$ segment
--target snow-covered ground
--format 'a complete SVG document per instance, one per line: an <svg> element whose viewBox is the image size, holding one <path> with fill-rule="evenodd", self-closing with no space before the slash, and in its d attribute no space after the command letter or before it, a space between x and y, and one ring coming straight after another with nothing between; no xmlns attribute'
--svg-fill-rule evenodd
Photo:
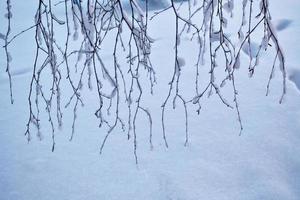
<svg viewBox="0 0 300 200"><path fill-rule="evenodd" d="M299 54L300 48L300 17L299 13L300 1L292 0L272 0L270 3L274 21L277 25L279 38L285 53L289 80L287 84L288 91L283 104L279 104L282 82L279 70L273 81L270 95L266 97L265 92L272 61L272 57L265 54L253 78L247 78L247 64L242 65L236 76L239 93L239 101L244 127L243 134L239 136L239 128L235 111L227 108L214 95L209 99L203 99L201 113L199 117L191 108L189 115L190 144L184 148L184 121L181 107L174 111L168 107L166 124L169 148L164 147L160 122L160 107L167 91L173 65L172 51L166 49L172 49L174 36L168 13L164 13L151 24L151 30L157 41L153 46L153 63L156 68L158 79L154 96L145 97L144 104L151 108L154 121L153 139L154 149L150 150L148 142L148 124L146 119L141 115L137 128L139 165L136 166L133 155L132 141L127 141L127 135L116 129L109 139L101 156L99 154L99 147L105 135L104 131L98 128L98 123L93 114L96 107L93 103L96 97L86 89L84 94L86 106L79 110L75 136L72 142L68 142L71 131L71 111L67 110L64 116L65 123L62 131L56 131L56 150L51 152L51 141L48 125L42 127L44 138L41 142L35 136L29 144L24 136L25 126L28 117L27 98L34 54L32 32L27 32L10 47L13 57L12 68L15 103L10 105L8 80L5 71L5 67L1 67L0 80L0 200L99 200L141 200L200 200L295 200L300 199L300 62ZM35 4L28 1L13 1L14 13L13 28L15 33L31 25ZM192 52L183 45L181 52L186 60L185 73L183 77L188 81L194 70L188 56ZM5 54L0 50L0 66L5 66ZM4 32L6 20L0 17L0 32ZM5 1L0 2L0 13L4 13Z"/></svg>

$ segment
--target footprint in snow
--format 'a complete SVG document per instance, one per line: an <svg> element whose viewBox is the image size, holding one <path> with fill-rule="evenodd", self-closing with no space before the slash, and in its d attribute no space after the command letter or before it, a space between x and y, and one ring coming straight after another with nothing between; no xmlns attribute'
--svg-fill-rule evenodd
<svg viewBox="0 0 300 200"><path fill-rule="evenodd" d="M275 22L275 27L277 31L281 31L287 28L291 25L293 21L288 19L281 19Z"/></svg>
<svg viewBox="0 0 300 200"><path fill-rule="evenodd" d="M24 68L22 69L18 69L11 72L11 75L14 76L20 76L28 73L32 71L32 68Z"/></svg>
<svg viewBox="0 0 300 200"><path fill-rule="evenodd" d="M259 49L259 45L257 43L253 42L251 42L250 47L251 52L251 56L254 58L257 54ZM242 48L242 50L245 54L249 56L250 53L249 48L249 44L247 43L245 43Z"/></svg>
<svg viewBox="0 0 300 200"><path fill-rule="evenodd" d="M288 77L290 81L294 83L296 86L299 92L300 92L300 70L296 69L292 69L289 73Z"/></svg>
<svg viewBox="0 0 300 200"><path fill-rule="evenodd" d="M274 22L275 29L278 31L281 31L288 28L292 23L294 21L287 19L281 19ZM255 57L259 49L259 44L252 42L250 45L251 52L251 56L254 57ZM242 48L242 51L249 56L250 52L249 51L249 44L247 43L245 43Z"/></svg>
<svg viewBox="0 0 300 200"><path fill-rule="evenodd" d="M31 72L32 70L32 68L22 68L24 69L11 70L11 76L14 77L21 76ZM6 73L1 73L0 76L0 83L5 82L6 82L8 78L8 74L5 72Z"/></svg>
<svg viewBox="0 0 300 200"><path fill-rule="evenodd" d="M148 9L151 10L161 10L169 6L170 5L169 1L165 0L152 0L148 2ZM130 12L131 10L131 8L128 0L122 2L124 7L127 12ZM137 2L142 9L145 10L146 10L146 1L144 0L137 0Z"/></svg>

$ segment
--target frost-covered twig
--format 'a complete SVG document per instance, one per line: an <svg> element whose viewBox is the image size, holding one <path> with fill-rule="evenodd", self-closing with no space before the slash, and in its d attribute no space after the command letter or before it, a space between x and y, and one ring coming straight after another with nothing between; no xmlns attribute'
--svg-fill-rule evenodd
<svg viewBox="0 0 300 200"><path fill-rule="evenodd" d="M10 0L6 0L8 25L6 34L1 34L1 38L5 41L4 49L6 54L6 69L9 78L11 102L13 102L12 81L10 70L11 57L8 48L15 39L30 30L35 29L35 46L36 50L28 97L29 115L25 133L29 142L31 138L32 127L36 127L38 138L42 139L41 126L41 113L45 111L51 128L52 150L54 152L56 127L60 129L63 125L63 112L61 107L62 103L73 112L70 140L74 139L80 106L85 106L84 97L81 92L86 84L89 90L95 90L97 97L95 115L99 121L99 126L106 131L100 146L100 153L104 152L104 148L113 132L121 129L132 142L135 162L138 163L138 139L139 133L137 129L138 117L144 116L149 126L149 145L153 149L153 129L154 119L151 113L143 103L144 95L148 93L153 94L157 76L151 61L151 46L154 41L149 35L148 27L154 18L159 17L165 12L170 12L173 16L175 28L174 37L174 58L173 70L166 95L161 108L162 135L165 146L169 147L165 120L167 107L170 103L175 110L177 101L184 107L183 117L185 124L185 145L189 144L189 112L192 106L196 105L196 113L200 113L202 100L206 95L209 97L215 94L221 103L228 107L236 110L240 127L240 133L243 129L242 115L238 99L237 70L245 64L240 62L243 51L249 58L248 68L250 77L254 75L257 66L262 52L267 50L273 44L276 52L267 86L268 93L277 62L283 76L283 90L280 104L286 92L286 74L284 54L272 25L268 0L255 1L251 0L244 0L240 2L232 0L186 0L188 2L171 0L169 6L164 7L161 11L149 12L150 0L145 0L143 5L140 0L129 0L127 9L122 0L101 0L71 1L67 0L55 2L51 0L43 0L39 1L33 25L10 37L12 12ZM191 89L194 93L192 97L184 95L183 80L182 75L187 64L185 60L187 55L181 54L181 45L186 37L197 46L197 55L195 59L195 75ZM241 21L236 34L230 35L227 28L234 16L236 3L241 3L242 9ZM251 47L257 32L263 34L258 50L255 52ZM228 96L223 89L228 81L233 101L228 100ZM56 16L56 9L61 8L65 11L62 19ZM61 31L63 27L65 31L61 39L56 37L56 32ZM147 84L143 78L145 72L148 76L149 89L143 84ZM68 87L71 92L68 96L60 89ZM104 59L104 55L111 51L111 59ZM223 76L217 73L219 66L224 71ZM202 77L208 77L203 82ZM41 109L43 105L45 110Z"/></svg>

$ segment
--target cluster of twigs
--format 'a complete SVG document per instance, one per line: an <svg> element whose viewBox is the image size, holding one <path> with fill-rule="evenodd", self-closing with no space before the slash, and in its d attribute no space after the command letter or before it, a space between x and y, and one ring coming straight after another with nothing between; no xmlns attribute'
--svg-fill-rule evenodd
<svg viewBox="0 0 300 200"><path fill-rule="evenodd" d="M65 0L58 2L51 0L40 0L34 19L35 24L10 38L12 13L10 0L7 0L7 13L8 25L6 35L2 36L7 59L7 72L10 83L11 102L13 102L10 68L10 61L9 44L24 32L34 29L36 50L28 97L29 111L26 133L29 142L31 138L32 126L36 127L38 137L42 139L40 120L40 107L44 105L52 131L52 152L55 146L55 124L62 127L62 119L61 96L62 79L67 79L68 84L71 88L72 93L65 107L73 106L73 117L71 141L74 135L78 106L84 104L81 94L84 79L86 74L89 89L96 85L99 106L94 115L99 119L99 127L106 127L107 131L100 148L101 153L112 131L118 127L126 131L129 139L133 136L134 155L137 163L137 147L136 126L138 113L142 112L147 116L150 128L149 142L152 149L152 116L150 112L141 102L143 96L144 86L140 77L141 69L148 73L151 94L156 81L155 72L150 60L151 45L154 41L147 35L148 23L155 17L164 12L172 12L175 20L174 47L175 54L173 75L169 83L169 89L162 106L161 120L164 140L166 147L168 147L167 136L165 128L165 111L168 103L172 102L174 109L176 101L180 101L184 107L185 125L185 146L189 143L188 128L188 103L198 105L196 110L199 115L201 109L200 100L206 94L210 95L215 93L223 104L236 110L241 132L243 128L238 101L238 93L235 81L235 71L240 67L240 57L242 50L246 48L249 59L249 75L252 76L259 62L260 54L274 44L276 54L268 85L268 91L277 61L283 75L283 94L281 100L286 91L285 81L286 77L284 56L274 30L272 26L268 0L260 0L258 5L251 0L245 0L241 2L243 10L242 22L236 35L239 42L237 43L226 32L227 25L234 12L234 0L203 0L171 1L169 6L157 12L149 12L149 6L152 0L144 0L142 5L136 0L128 0L129 8L125 9L124 2L120 0ZM196 64L195 83L195 93L194 98L190 99L185 98L180 89L181 71L185 62L183 58L179 56L180 42L183 35L189 35L191 40L198 44L198 56ZM209 56L209 82L200 90L200 67L205 64L205 55ZM103 46L107 39L113 47L112 57L113 63L108 65L102 60ZM229 81L232 86L234 106L227 102L220 89ZM254 56L251 47L253 33L263 31L263 36L258 50ZM216 80L215 71L218 64L224 67L226 75L219 84ZM54 35L59 27L65 27L65 37L64 42L59 42ZM60 19L55 16L55 9L59 6L64 6L65 19ZM77 49L69 48L73 38L81 46ZM125 100L125 107L127 111L127 117L121 116L120 110L124 110L121 100ZM216 55L222 55L226 63L217 63ZM50 88L45 87L41 77L45 74L47 75L47 82ZM125 53L126 64L120 64L121 54ZM183 11L182 6L187 7L187 12Z"/></svg>

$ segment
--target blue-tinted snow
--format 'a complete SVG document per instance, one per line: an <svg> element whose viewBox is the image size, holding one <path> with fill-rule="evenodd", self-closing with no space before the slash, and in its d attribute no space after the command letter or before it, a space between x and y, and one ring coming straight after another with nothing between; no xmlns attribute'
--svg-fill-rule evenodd
<svg viewBox="0 0 300 200"><path fill-rule="evenodd" d="M31 72L27 72L34 58L34 49L29 48L33 44L32 31L22 36L10 47L13 56L12 71L23 75L12 77L16 104L10 105L5 67L1 67L0 104L0 200L100 200L164 200L169 199L196 200L200 199L215 200L299 200L300 193L300 97L291 77L298 77L297 73L289 73L290 78L293 82L288 82L288 92L283 105L278 104L282 82L280 73L277 69L272 85L270 95L265 98L265 89L273 58L264 55L253 79L247 77L248 64L241 64L237 80L239 99L244 127L243 135L238 137L238 125L235 112L227 108L214 96L202 102L202 110L199 116L190 111L190 144L184 148L184 123L182 117L183 108L178 105L178 111L173 111L170 106L167 112L167 135L171 148L165 149L162 138L159 113L162 101L167 91L173 65L173 56L170 50L174 44L173 26L170 25L171 14L166 13L151 24L152 35L160 39L153 47L153 63L157 68L158 84L155 89L155 96L145 96L145 102L152 111L154 122L154 150L150 152L148 141L148 127L144 117L140 116L138 128L138 143L139 167L135 166L132 148L132 141L127 141L125 133L116 130L111 136L101 156L99 154L99 146L106 132L97 127L98 123L93 114L95 106L96 97L86 89L84 93L86 103L85 107L79 109L78 121L74 140L69 142L71 122L71 110L66 110L64 117L65 123L62 131L57 131L55 152L51 153L51 141L48 124L44 124L42 128L44 139L40 141L34 137L29 145L23 135L28 114L27 103L28 87ZM286 55L287 67L292 67L299 71L299 59L300 43L298 39L300 28L299 24L300 18L298 12L300 5L298 1L286 0L284 4L279 0L270 1L272 17L277 20L284 16L294 21L294 25L278 34ZM18 32L31 24L35 6L27 1L13 1L14 13L13 29ZM185 58L183 87L190 88L190 77L194 76L194 60ZM190 50L196 46L182 42L181 56L198 54ZM0 50L0 66L5 66L4 52ZM0 13L4 13L5 1L0 2ZM1 16L0 25L6 24L5 19ZM1 26L0 32L4 32L5 27Z"/></svg>

